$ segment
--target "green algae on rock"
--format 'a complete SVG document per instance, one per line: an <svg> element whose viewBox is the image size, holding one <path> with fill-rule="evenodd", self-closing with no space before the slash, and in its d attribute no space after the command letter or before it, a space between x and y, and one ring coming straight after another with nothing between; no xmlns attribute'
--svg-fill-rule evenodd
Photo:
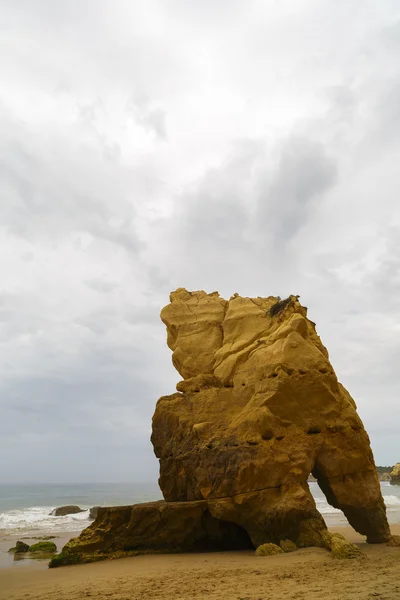
<svg viewBox="0 0 400 600"><path fill-rule="evenodd" d="M366 558L366 556L356 545L349 542L340 534L335 533L330 535L330 543L331 557L337 559L355 559Z"/></svg>
<svg viewBox="0 0 400 600"><path fill-rule="evenodd" d="M261 545L256 549L255 554L258 556L270 556L284 553L284 550L275 544L271 543L266 543Z"/></svg>
<svg viewBox="0 0 400 600"><path fill-rule="evenodd" d="M42 541L36 543L29 547L29 552L32 553L38 552L47 553L53 553L57 552L57 547L55 543L47 541Z"/></svg>
<svg viewBox="0 0 400 600"><path fill-rule="evenodd" d="M290 540L281 540L279 545L281 548L285 553L292 552L298 549L295 543Z"/></svg>

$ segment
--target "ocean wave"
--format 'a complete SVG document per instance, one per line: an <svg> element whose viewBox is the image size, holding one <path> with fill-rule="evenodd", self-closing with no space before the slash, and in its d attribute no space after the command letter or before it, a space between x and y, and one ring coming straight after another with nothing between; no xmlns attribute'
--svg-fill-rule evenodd
<svg viewBox="0 0 400 600"><path fill-rule="evenodd" d="M335 514L339 514L343 511L336 509L329 504L324 496L322 496L322 492L316 487L315 483L313 487L309 486L313 494L317 509L320 513L324 515ZM390 512L400 511L400 496L392 494L385 494L384 492L389 491L386 489L382 489L384 502L387 508ZM393 490L393 487L389 485L390 489ZM382 488L388 487L383 485L382 485Z"/></svg>
<svg viewBox="0 0 400 600"><path fill-rule="evenodd" d="M37 506L24 509L14 509L0 513L0 535L6 536L26 534L31 536L53 534L67 532L79 532L92 522L89 518L89 509L83 505L84 512L63 516L54 516L50 514L54 506ZM329 505L324 495L316 483L310 483L310 489L313 494L317 510L329 521L335 522L344 517L342 512ZM400 522L400 489L393 489L393 486L382 484L382 492L391 522Z"/></svg>
<svg viewBox="0 0 400 600"><path fill-rule="evenodd" d="M89 509L85 509L84 512L63 516L54 516L50 514L54 507L48 506L42 506L40 507L32 507L25 509L14 509L0 514L0 530L3 534L12 533L24 533L28 534L45 533L56 533L68 531L79 531L86 527L90 524L89 515Z"/></svg>
<svg viewBox="0 0 400 600"><path fill-rule="evenodd" d="M400 499L398 496L392 495L385 495L383 496L384 500L385 504L386 504L387 508L392 508L400 507Z"/></svg>

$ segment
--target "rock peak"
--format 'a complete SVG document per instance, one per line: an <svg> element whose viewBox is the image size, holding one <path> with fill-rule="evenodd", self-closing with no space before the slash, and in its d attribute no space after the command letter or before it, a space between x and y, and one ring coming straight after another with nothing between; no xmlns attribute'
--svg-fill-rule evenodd
<svg viewBox="0 0 400 600"><path fill-rule="evenodd" d="M234 372L238 362L243 363L252 352L260 349L258 345L280 338L286 338L291 333L310 339L315 347L328 359L328 354L315 330L315 324L307 319L307 309L300 304L298 296L292 295L283 300L278 296L250 298L234 294L228 301L220 297L218 291L208 295L205 291L190 292L183 288L179 288L169 296L171 301L161 312L161 318L167 328L167 342L173 353L173 364L184 379L203 374L214 374L224 384L232 385ZM289 337L289 344L293 336Z"/></svg>
<svg viewBox="0 0 400 600"><path fill-rule="evenodd" d="M357 413L354 400L338 381L327 352L297 295L282 299L276 296L249 298L235 294L227 301L216 292L190 291L180 288L171 294L170 303L160 313L167 330L167 342L172 351L173 364L183 379L176 385L179 393L159 399L153 421L152 441L160 463L160 486L167 501L207 500L212 516L243 526L255 544L298 538L300 524L311 519L323 524L307 484L308 475L312 472L332 505L343 510L353 527L372 541L388 540L389 530L368 436Z"/></svg>

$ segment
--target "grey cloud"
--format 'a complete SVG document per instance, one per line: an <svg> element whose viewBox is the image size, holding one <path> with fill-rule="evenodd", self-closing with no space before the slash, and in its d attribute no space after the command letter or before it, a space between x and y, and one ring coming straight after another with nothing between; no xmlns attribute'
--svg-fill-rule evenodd
<svg viewBox="0 0 400 600"><path fill-rule="evenodd" d="M246 238L251 221L251 214L254 209L253 186L253 172L263 148L263 141L253 140L237 140L228 156L219 167L208 170L197 184L187 190L179 203L180 208L176 215L172 235L176 237L183 258L188 256L202 260L206 258L217 263L224 258L219 251L223 247L225 253L233 253L231 261L238 251L242 253L248 242Z"/></svg>
<svg viewBox="0 0 400 600"><path fill-rule="evenodd" d="M92 289L101 293L110 293L122 285L118 282L107 280L103 278L92 278L85 281L85 285Z"/></svg>
<svg viewBox="0 0 400 600"><path fill-rule="evenodd" d="M337 85L333 86L328 86L324 91L330 105L328 112L327 117L331 123L335 123L336 127L335 135L340 135L340 130L343 125L351 125L355 117L355 114L358 108L358 100L352 88L348 85Z"/></svg>
<svg viewBox="0 0 400 600"><path fill-rule="evenodd" d="M47 236L49 231L60 235L81 231L88 232L96 238L121 246L130 252L137 252L140 246L136 229L135 210L125 191L115 198L116 189L121 189L118 179L119 171L97 157L94 152L87 153L80 147L70 148L60 139L56 159L51 154L51 143L46 144L43 148L43 140L30 134L23 125L7 121L3 114L0 122L5 125L0 146L0 172L2 177L1 188L3 200L0 210L3 224L6 224L8 231L34 241L41 235ZM78 157L86 161L86 170L81 167ZM113 203L109 203L110 194L114 194Z"/></svg>
<svg viewBox="0 0 400 600"><path fill-rule="evenodd" d="M165 112L161 109L156 108L151 110L146 114L142 116L142 121L147 128L154 131L157 136L161 139L167 139L166 128L166 119Z"/></svg>
<svg viewBox="0 0 400 600"><path fill-rule="evenodd" d="M395 22L386 28L383 29L382 34L382 43L388 47L389 51L393 50L397 52L400 45L400 20L398 17Z"/></svg>
<svg viewBox="0 0 400 600"><path fill-rule="evenodd" d="M250 139L236 140L226 159L219 166L206 172L201 180L184 194L172 224L167 223L164 244L170 248L170 260L173 252L173 265L164 263L164 257L159 254L160 264L164 266L172 287L182 285L197 287L204 281L208 281L211 289L220 288L221 272L228 295L237 290L238 277L247 293L258 293L254 280L272 286L268 292L279 294L294 291L287 283L295 274L297 267L297 255L292 255L291 248L302 228L306 227L337 182L337 160L335 156L328 156L324 145L303 135L286 137L271 147L265 139ZM176 277L176 269L181 273L181 279ZM282 275L275 266L281 265Z"/></svg>
<svg viewBox="0 0 400 600"><path fill-rule="evenodd" d="M166 117L165 112L161 107L153 106L149 99L146 95L137 95L127 103L127 114L133 117L136 122L155 134L160 140L167 140L166 127Z"/></svg>
<svg viewBox="0 0 400 600"><path fill-rule="evenodd" d="M124 451L120 457L117 471L121 480L129 480L133 474L141 480L155 480L157 475L157 464L149 439L149 425L156 400L164 392L168 375L154 354L152 345L147 342L145 336L140 346L127 335L123 346L111 342L108 348L95 342L88 342L70 364L65 361L60 362L60 370L52 376L46 374L3 378L0 384L0 395L2 399L0 426L1 436L0 448L4 451L18 439L19 443L13 454L13 465L23 471L22 457L28 446L30 455L34 455L37 460L44 460L47 475L57 481L66 474L72 482L84 472L91 473L91 480L104 481L104 471L96 468L95 464L104 453L113 452L118 448ZM58 453L56 461L51 451L55 444L59 447L68 447L68 452ZM154 368L160 377L150 376ZM140 466L137 459L140 454Z"/></svg>
<svg viewBox="0 0 400 600"><path fill-rule="evenodd" d="M111 329L115 326L118 318L114 310L110 309L104 309L102 310L95 311L87 315L81 317L75 321L78 325L81 325L88 328L91 332L98 335L102 335L107 333Z"/></svg>
<svg viewBox="0 0 400 600"><path fill-rule="evenodd" d="M43 315L44 305L36 295L28 292L18 293L0 290L0 340L4 343L11 342L12 339L21 335L35 335L41 330L46 322L45 316Z"/></svg>
<svg viewBox="0 0 400 600"><path fill-rule="evenodd" d="M399 107L400 99L400 73L397 76L389 80L388 85L384 92L380 94L375 107L375 112L377 124L375 135L380 138L386 146L399 143L400 129L400 111Z"/></svg>
<svg viewBox="0 0 400 600"><path fill-rule="evenodd" d="M284 247L307 221L310 215L310 211L316 208L316 203L321 201L323 196L335 183L337 172L336 162L334 158L328 157L325 148L319 143L303 138L290 138L282 144L277 167L271 175L269 180L265 181L258 195L258 225L273 239L274 243Z"/></svg>
<svg viewBox="0 0 400 600"><path fill-rule="evenodd" d="M381 233L381 249L379 255L376 256L374 268L369 272L364 272L361 282L362 289L364 289L368 299L368 306L371 313L386 314L389 319L394 317L398 319L400 316L400 225L394 225L388 224L386 230Z"/></svg>
<svg viewBox="0 0 400 600"><path fill-rule="evenodd" d="M158 314L175 286L251 295L299 293L328 348L336 371L358 403L379 462L392 463L400 456L399 438L385 435L399 419L397 363L399 310L398 179L394 159L399 149L397 32L399 14L393 2L339 5L326 1L315 7L304 1L289 9L283 3L231 1L190 3L179 0L133 3L125 0L112 6L107 0L59 2L40 0L14 2L0 1L4 45L0 113L0 258L2 271L0 313L0 453L13 459L1 467L4 478L54 480L156 479L157 464L148 438L151 417L157 397L174 391L177 379ZM69 449L65 455L51 452L55 446Z"/></svg>
<svg viewBox="0 0 400 600"><path fill-rule="evenodd" d="M244 3L240 0L222 0L216 3L211 0L205 0L201 3L191 5L183 0L168 0L164 3L168 11L172 11L176 16L184 20L187 19L198 25L199 21L204 25L211 26L218 24L224 23L238 17L244 10Z"/></svg>
<svg viewBox="0 0 400 600"><path fill-rule="evenodd" d="M33 252L26 252L22 254L21 257L25 262L30 262L34 260L35 256Z"/></svg>
<svg viewBox="0 0 400 600"><path fill-rule="evenodd" d="M148 306L136 306L132 308L127 310L124 315L124 318L126 322L132 325L142 325L149 326L153 325L159 326L159 317L160 307L158 306L150 305Z"/></svg>

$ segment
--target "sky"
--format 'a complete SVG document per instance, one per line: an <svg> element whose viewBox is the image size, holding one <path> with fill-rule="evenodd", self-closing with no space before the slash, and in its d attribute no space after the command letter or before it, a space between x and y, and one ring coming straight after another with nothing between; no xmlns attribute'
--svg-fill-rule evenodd
<svg viewBox="0 0 400 600"><path fill-rule="evenodd" d="M250 296L299 294L327 349L339 379L353 396L370 437L377 465L391 465L400 460L400 169L400 3L396 0L204 0L195 3L184 0L59 0L0 0L0 480L4 482L81 482L156 481L159 469L150 443L151 419L158 397L174 392L179 376L173 367L159 313L176 287Z"/></svg>

